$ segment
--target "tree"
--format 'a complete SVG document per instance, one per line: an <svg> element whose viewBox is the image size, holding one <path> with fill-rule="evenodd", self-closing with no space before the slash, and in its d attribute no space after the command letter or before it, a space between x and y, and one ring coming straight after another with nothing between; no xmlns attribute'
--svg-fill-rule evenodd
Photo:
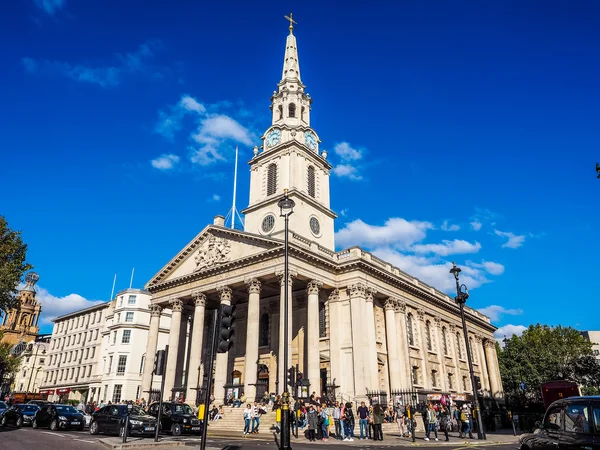
<svg viewBox="0 0 600 450"><path fill-rule="evenodd" d="M26 257L27 246L22 240L20 231L15 231L10 228L5 218L0 215L0 310L8 311L16 305L17 286L21 280L24 273L34 267L25 261Z"/></svg>
<svg viewBox="0 0 600 450"><path fill-rule="evenodd" d="M537 324L529 327L520 337L515 335L510 339L504 340L504 346L499 353L499 362L504 391L507 398L513 405L521 405L532 403L541 402L541 392L540 387L542 383L554 380L569 380L577 382L587 389L600 387L600 366L594 358L590 342L586 339L575 329L561 326L553 327Z"/></svg>
<svg viewBox="0 0 600 450"><path fill-rule="evenodd" d="M5 383L9 383L10 381L20 368L21 361L21 357L10 354L10 351L13 345L7 342L1 342L4 334L0 332L0 393L5 386Z"/></svg>

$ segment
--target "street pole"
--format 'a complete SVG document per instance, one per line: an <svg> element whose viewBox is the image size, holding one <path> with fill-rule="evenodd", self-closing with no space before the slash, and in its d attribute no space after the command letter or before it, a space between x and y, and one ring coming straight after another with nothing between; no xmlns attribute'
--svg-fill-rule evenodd
<svg viewBox="0 0 600 450"><path fill-rule="evenodd" d="M164 394L164 387L166 375L164 369L166 369L166 363L168 356L169 347L167 344L165 347L164 362L164 366L162 378L161 383L159 402L156 427L154 441L158 442L159 437L161 420L162 412L162 406Z"/></svg>
<svg viewBox="0 0 600 450"><path fill-rule="evenodd" d="M211 351L209 360L207 376L207 385L205 394L204 409L204 414L202 426L202 436L200 450L205 450L207 434L208 416L212 383L215 355L217 350L218 334L218 326L220 318L222 305L218 310L214 310L213 315L213 339L211 347Z"/></svg>
<svg viewBox="0 0 600 450"><path fill-rule="evenodd" d="M281 450L291 450L290 439L290 421L289 396L287 375L288 369L288 347L289 343L288 326L289 328L288 319L289 297L288 293L289 287L289 241L288 237L289 219L289 213L284 216L285 222L284 249L284 281L285 285L284 294L284 353L283 357L284 371L283 369L284 378L283 385L284 391L282 395L282 413L281 422L282 426L281 433ZM287 191L285 196L287 199Z"/></svg>

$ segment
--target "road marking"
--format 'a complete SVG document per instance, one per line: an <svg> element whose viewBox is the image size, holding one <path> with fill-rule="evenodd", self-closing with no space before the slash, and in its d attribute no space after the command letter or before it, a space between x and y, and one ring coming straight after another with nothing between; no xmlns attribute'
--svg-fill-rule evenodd
<svg viewBox="0 0 600 450"><path fill-rule="evenodd" d="M55 436L66 437L66 435L61 434L53 432L49 432L43 431L41 433L49 434Z"/></svg>
<svg viewBox="0 0 600 450"><path fill-rule="evenodd" d="M79 441L88 443L92 443L93 444L97 442L90 440L76 439L72 439L75 441Z"/></svg>

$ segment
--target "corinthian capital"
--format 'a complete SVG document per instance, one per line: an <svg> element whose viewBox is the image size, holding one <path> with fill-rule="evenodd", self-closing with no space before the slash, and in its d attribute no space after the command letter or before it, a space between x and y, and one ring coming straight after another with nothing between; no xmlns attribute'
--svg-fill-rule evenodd
<svg viewBox="0 0 600 450"><path fill-rule="evenodd" d="M322 287L323 283L322 281L316 280L311 280L307 285L306 290L307 288L307 294L309 295L314 294L312 295L317 294L319 293L319 289Z"/></svg>
<svg viewBox="0 0 600 450"><path fill-rule="evenodd" d="M292 287L293 281L293 280L296 276L296 273L289 271L288 274L288 285ZM283 286L285 282L284 277L285 279L285 275L284 272L279 272L275 275L279 278L280 286Z"/></svg>
<svg viewBox="0 0 600 450"><path fill-rule="evenodd" d="M371 287L367 286L366 293L366 301L372 303L374 298L374 294L377 292L376 289Z"/></svg>
<svg viewBox="0 0 600 450"><path fill-rule="evenodd" d="M397 299L393 297L390 297L386 299L384 304L384 308L386 311L391 310L395 311L397 304Z"/></svg>
<svg viewBox="0 0 600 450"><path fill-rule="evenodd" d="M351 298L354 297L365 297L367 292L367 286L365 283L359 282L348 286L347 291L348 289L348 294Z"/></svg>
<svg viewBox="0 0 600 450"><path fill-rule="evenodd" d="M162 307L156 304L152 305L151 304L150 309L151 317L157 317L161 315Z"/></svg>
<svg viewBox="0 0 600 450"><path fill-rule="evenodd" d="M485 339L483 342L483 344L485 348L494 349L495 351L495 342L494 342L491 340Z"/></svg>
<svg viewBox="0 0 600 450"><path fill-rule="evenodd" d="M331 302L335 302L339 301L340 296L339 293L339 289L335 288L330 294L328 298L328 301Z"/></svg>
<svg viewBox="0 0 600 450"><path fill-rule="evenodd" d="M207 298L205 294L201 292L197 291L192 293L192 297L194 300L194 305L197 307L202 306L200 307L205 307Z"/></svg>
<svg viewBox="0 0 600 450"><path fill-rule="evenodd" d="M418 309L416 312L418 320L421 321L425 320L424 319L425 311L422 309Z"/></svg>
<svg viewBox="0 0 600 450"><path fill-rule="evenodd" d="M258 279L254 278L253 278L246 280L246 284L248 289L249 294L260 294L261 290L261 283Z"/></svg>
<svg viewBox="0 0 600 450"><path fill-rule="evenodd" d="M221 302L228 301L230 302L232 298L232 290L230 287L226 286L222 286L217 289L219 293Z"/></svg>
<svg viewBox="0 0 600 450"><path fill-rule="evenodd" d="M399 299L398 299L396 303L396 312L398 312L402 314L405 314L406 312L406 303L403 301Z"/></svg>
<svg viewBox="0 0 600 450"><path fill-rule="evenodd" d="M183 308L183 300L179 298L178 298L170 300L170 302L171 308L173 312L181 312Z"/></svg>

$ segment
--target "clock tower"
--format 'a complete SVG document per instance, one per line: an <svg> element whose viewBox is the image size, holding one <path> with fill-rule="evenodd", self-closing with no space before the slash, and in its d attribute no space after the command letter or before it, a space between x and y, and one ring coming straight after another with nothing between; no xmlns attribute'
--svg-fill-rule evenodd
<svg viewBox="0 0 600 450"><path fill-rule="evenodd" d="M331 166L326 160L327 152L319 149L320 139L310 125L310 116L312 100L301 80L296 39L293 33L293 21L290 14L289 36L287 35L282 77L271 97L272 124L261 137L263 144L261 148L254 147L254 156L249 163L251 172L249 205L243 212L245 216L244 231L268 236L283 237L284 221L280 218L277 203L284 193L284 189L288 189L288 194L295 202L294 214L290 218L290 230L297 235L314 242L330 250L334 251L334 220L337 216L330 208L329 181Z"/></svg>

